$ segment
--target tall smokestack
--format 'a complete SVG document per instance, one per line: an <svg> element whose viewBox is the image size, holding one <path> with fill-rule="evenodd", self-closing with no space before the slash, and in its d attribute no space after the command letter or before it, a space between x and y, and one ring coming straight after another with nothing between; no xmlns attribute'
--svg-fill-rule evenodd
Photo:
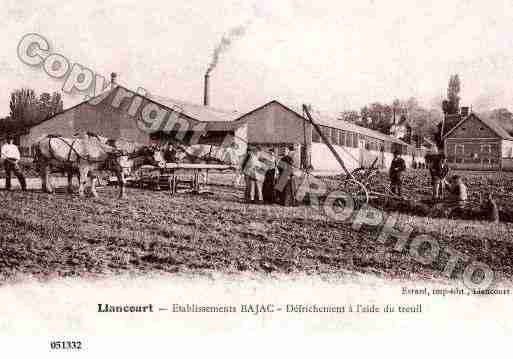
<svg viewBox="0 0 513 359"><path fill-rule="evenodd" d="M204 106L209 106L209 72L207 72L204 77L204 95L203 102Z"/></svg>

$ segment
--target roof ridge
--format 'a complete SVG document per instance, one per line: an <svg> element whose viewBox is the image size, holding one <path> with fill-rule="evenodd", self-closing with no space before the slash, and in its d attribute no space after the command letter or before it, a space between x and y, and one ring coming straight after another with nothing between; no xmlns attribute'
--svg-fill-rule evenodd
<svg viewBox="0 0 513 359"><path fill-rule="evenodd" d="M211 106L207 106L192 102L180 99L173 98L160 95L155 95L151 93L145 95L151 99L152 98L157 99L159 98L163 100L167 100L190 106L199 107L197 108L212 110L218 112L222 112L228 114L236 114L240 113L239 111L235 110L229 110Z"/></svg>

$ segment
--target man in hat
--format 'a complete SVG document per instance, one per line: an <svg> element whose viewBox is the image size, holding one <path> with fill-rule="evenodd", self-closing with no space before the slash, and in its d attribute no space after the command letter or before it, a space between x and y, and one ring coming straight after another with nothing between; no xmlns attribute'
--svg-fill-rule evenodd
<svg viewBox="0 0 513 359"><path fill-rule="evenodd" d="M258 147L253 146L249 146L246 157L244 159L241 167L244 174L246 184L245 193L245 201L248 203L255 203L259 204L263 202L262 193L263 175L259 173L260 164L259 161L258 154L260 150Z"/></svg>
<svg viewBox="0 0 513 359"><path fill-rule="evenodd" d="M447 164L447 160L444 154L440 154L433 158L430 168L430 172L432 181L433 191L433 200L439 200L443 198L443 192L444 188L447 183L446 178L449 172L449 168Z"/></svg>
<svg viewBox="0 0 513 359"><path fill-rule="evenodd" d="M402 159L398 150L395 150L393 154L394 157L391 164L389 171L389 176L391 184L391 190L395 195L401 196L402 174L405 171L406 167L404 159Z"/></svg>
<svg viewBox="0 0 513 359"><path fill-rule="evenodd" d="M276 166L276 160L274 152L274 149L270 148L268 152L268 161L270 161L269 165L265 173L263 185L263 197L264 203L271 204L275 202L276 198L275 188L276 176L277 169Z"/></svg>
<svg viewBox="0 0 513 359"><path fill-rule="evenodd" d="M7 142L0 149L0 157L4 163L4 167L6 175L6 183L5 188L10 191L11 187L11 173L15 174L19 181L22 189L24 192L26 189L26 181L24 176L19 166L19 161L21 157L20 152L18 148L14 143L13 138L8 138Z"/></svg>
<svg viewBox="0 0 513 359"><path fill-rule="evenodd" d="M293 174L294 170L294 146L287 146L284 151L284 156L280 160L278 164L278 173L279 177L278 182L278 186L283 188L277 188L279 199L280 204L287 206L291 206L295 205L295 190Z"/></svg>

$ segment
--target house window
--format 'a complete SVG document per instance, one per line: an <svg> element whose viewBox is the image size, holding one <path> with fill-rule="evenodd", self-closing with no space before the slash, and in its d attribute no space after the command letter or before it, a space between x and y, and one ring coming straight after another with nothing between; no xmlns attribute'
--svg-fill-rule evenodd
<svg viewBox="0 0 513 359"><path fill-rule="evenodd" d="M490 153L492 152L492 145L490 144L484 144L486 145L481 145L481 152Z"/></svg>
<svg viewBox="0 0 513 359"><path fill-rule="evenodd" d="M455 144L455 150L454 154L456 155L461 154L459 155L464 155L465 151L464 150L464 145L462 144Z"/></svg>

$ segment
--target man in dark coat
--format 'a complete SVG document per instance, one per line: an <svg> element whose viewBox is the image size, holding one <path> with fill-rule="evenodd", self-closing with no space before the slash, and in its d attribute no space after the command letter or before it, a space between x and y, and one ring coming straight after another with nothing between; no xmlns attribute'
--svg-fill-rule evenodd
<svg viewBox="0 0 513 359"><path fill-rule="evenodd" d="M295 192L293 176L294 167L293 150L294 150L293 146L285 147L285 154L280 160L278 164L278 168L279 178L278 183L282 188L278 188L279 201L281 205L286 206L291 206L295 205Z"/></svg>
<svg viewBox="0 0 513 359"><path fill-rule="evenodd" d="M272 162L269 168L266 172L265 175L262 192L263 192L263 199L264 203L270 204L275 203L276 199L275 191L276 173L276 160L274 150L270 148L269 152L269 156Z"/></svg>
<svg viewBox="0 0 513 359"><path fill-rule="evenodd" d="M438 200L443 199L443 193L444 187L446 183L446 178L449 172L449 167L448 167L446 158L444 154L439 154L441 155L433 156L430 162L430 172L432 181L433 191L433 200Z"/></svg>
<svg viewBox="0 0 513 359"><path fill-rule="evenodd" d="M406 168L405 161L401 158L398 149L394 153L394 157L391 163L389 174L391 185L391 189L394 194L401 196L401 192L402 178L401 180L402 173Z"/></svg>

